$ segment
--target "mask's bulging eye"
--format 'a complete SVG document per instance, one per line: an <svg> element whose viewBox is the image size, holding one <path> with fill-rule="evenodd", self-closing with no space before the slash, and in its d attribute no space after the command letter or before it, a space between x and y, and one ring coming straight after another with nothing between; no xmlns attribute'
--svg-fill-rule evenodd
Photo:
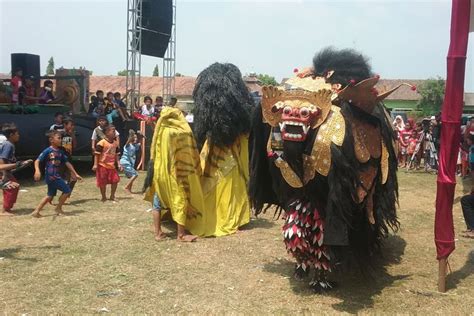
<svg viewBox="0 0 474 316"><path fill-rule="evenodd" d="M285 108L283 110L283 114L288 115L290 115L292 112L292 108L289 106L285 106Z"/></svg>
<svg viewBox="0 0 474 316"><path fill-rule="evenodd" d="M301 117L304 118L305 118L309 117L310 113L309 109L305 107L302 107L299 112Z"/></svg>

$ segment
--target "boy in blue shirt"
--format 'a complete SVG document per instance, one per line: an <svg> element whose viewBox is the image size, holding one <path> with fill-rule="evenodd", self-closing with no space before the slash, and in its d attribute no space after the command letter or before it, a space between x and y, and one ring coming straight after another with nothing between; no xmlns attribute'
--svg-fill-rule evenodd
<svg viewBox="0 0 474 316"><path fill-rule="evenodd" d="M57 215L64 215L62 207L71 192L70 188L61 176L61 167L66 166L70 171L72 175L72 179L82 180L82 179L68 160L67 156L61 148L62 136L60 132L56 131L51 131L49 137L50 147L47 148L39 155L34 164L35 168L34 180L39 181L41 177L40 163L45 163L45 179L48 189L47 196L43 198L32 214L33 217L41 217L40 213L44 206L51 201L56 194L58 190L62 191L62 195L60 197L57 205L55 211Z"/></svg>

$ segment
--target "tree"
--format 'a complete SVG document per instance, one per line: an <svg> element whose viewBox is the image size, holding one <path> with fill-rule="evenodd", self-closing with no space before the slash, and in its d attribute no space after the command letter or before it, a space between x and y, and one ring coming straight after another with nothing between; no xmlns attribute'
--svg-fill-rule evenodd
<svg viewBox="0 0 474 316"><path fill-rule="evenodd" d="M177 72L176 74L175 72L175 77L183 77L183 75L181 73Z"/></svg>
<svg viewBox="0 0 474 316"><path fill-rule="evenodd" d="M54 75L55 71L55 66L53 57L49 57L51 58L49 59L46 71L46 75Z"/></svg>
<svg viewBox="0 0 474 316"><path fill-rule="evenodd" d="M155 68L154 68L152 76L160 77L159 76L159 69L158 65L155 65Z"/></svg>
<svg viewBox="0 0 474 316"><path fill-rule="evenodd" d="M266 74L260 74L258 75L257 76L258 80L263 84L261 85L271 85L275 86L278 85L278 84L274 77Z"/></svg>
<svg viewBox="0 0 474 316"><path fill-rule="evenodd" d="M444 99L445 87L445 80L440 77L427 79L423 84L421 84L417 89L422 97L417 104L417 108L422 111L424 115L430 115L435 114L440 112L442 104Z"/></svg>
<svg viewBox="0 0 474 316"><path fill-rule="evenodd" d="M117 74L119 76L127 76L127 70L120 70L122 71L118 71Z"/></svg>

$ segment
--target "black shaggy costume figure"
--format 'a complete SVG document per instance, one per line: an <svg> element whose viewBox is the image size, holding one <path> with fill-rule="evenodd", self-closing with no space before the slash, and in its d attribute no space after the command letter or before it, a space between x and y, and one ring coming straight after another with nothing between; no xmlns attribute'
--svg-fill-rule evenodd
<svg viewBox="0 0 474 316"><path fill-rule="evenodd" d="M365 111L350 100L339 97L334 99L333 105L339 108L345 122L345 130L344 139L341 145L331 144L331 162L328 174L324 176L319 174L301 187L295 188L286 181L277 165L278 159L283 160L302 180L305 169L303 155L310 155L321 127L309 130L305 142L295 142L284 140L280 155L268 151L269 139L280 133L280 128L271 126L263 121L262 110L259 106L253 118L250 145L251 158L250 167L249 198L257 214L264 211L273 205L284 212L285 223L283 227L284 240L288 251L294 256L297 262L295 273L295 278L302 278L309 274L311 267L316 271L310 285L316 292L333 288L333 283L327 280L327 273L349 257L355 257L362 265L366 265L369 259L380 246L381 239L387 236L390 228L394 230L398 229L399 224L396 213L398 194L398 185L396 175L397 166L392 127L382 103L378 101L370 111ZM346 87L350 87L373 76L366 57L351 49L338 50L331 48L325 48L313 58L313 77L324 77L327 83L332 85L336 93ZM354 133L364 132L360 126L373 130L380 141L370 148L375 148L375 152L386 150L389 156L383 154L361 161L356 152L360 147L371 146L370 140L362 141Z"/></svg>
<svg viewBox="0 0 474 316"><path fill-rule="evenodd" d="M253 100L242 78L241 72L235 65L228 63L214 63L202 71L199 75L193 92L193 96L195 104L194 112L194 131L198 146L202 146L207 138L211 144L224 147L232 145L239 136L250 132L251 122L250 118ZM221 92L226 90L226 94Z"/></svg>

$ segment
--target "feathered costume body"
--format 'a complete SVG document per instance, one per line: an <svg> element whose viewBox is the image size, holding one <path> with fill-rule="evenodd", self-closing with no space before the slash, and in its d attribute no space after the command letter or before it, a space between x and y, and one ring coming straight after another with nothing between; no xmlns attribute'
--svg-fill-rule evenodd
<svg viewBox="0 0 474 316"><path fill-rule="evenodd" d="M285 211L283 230L284 241L287 249L297 260L295 277L304 277L312 267L317 272L310 285L317 290L324 290L332 286L324 277L340 260L340 250L347 249L360 258L368 258L379 244L382 237L387 235L389 227L397 229L396 205L398 194L396 171L397 166L393 142L393 132L381 100L389 94L380 95L373 88L379 77L371 77L370 67L363 56L351 50L336 51L332 49L327 49L315 56L313 74L304 78L297 77L289 80L284 88L264 87L260 113L255 114L251 137L251 175L249 191L251 201L257 212L263 211L266 205L276 205Z"/></svg>
<svg viewBox="0 0 474 316"><path fill-rule="evenodd" d="M183 225L192 233L199 236L222 236L236 232L239 227L248 223L250 219L250 206L247 190L249 174L248 134L250 130L250 108L252 100L237 67L231 64L222 64L216 63L205 69L198 77L193 96L195 101L194 116L194 129L198 144L202 146L200 156L192 131L179 109L165 108L162 112L156 126L151 152L153 168L149 168L149 188L147 196L149 201L156 191L164 208L170 209L173 219L179 224Z"/></svg>

